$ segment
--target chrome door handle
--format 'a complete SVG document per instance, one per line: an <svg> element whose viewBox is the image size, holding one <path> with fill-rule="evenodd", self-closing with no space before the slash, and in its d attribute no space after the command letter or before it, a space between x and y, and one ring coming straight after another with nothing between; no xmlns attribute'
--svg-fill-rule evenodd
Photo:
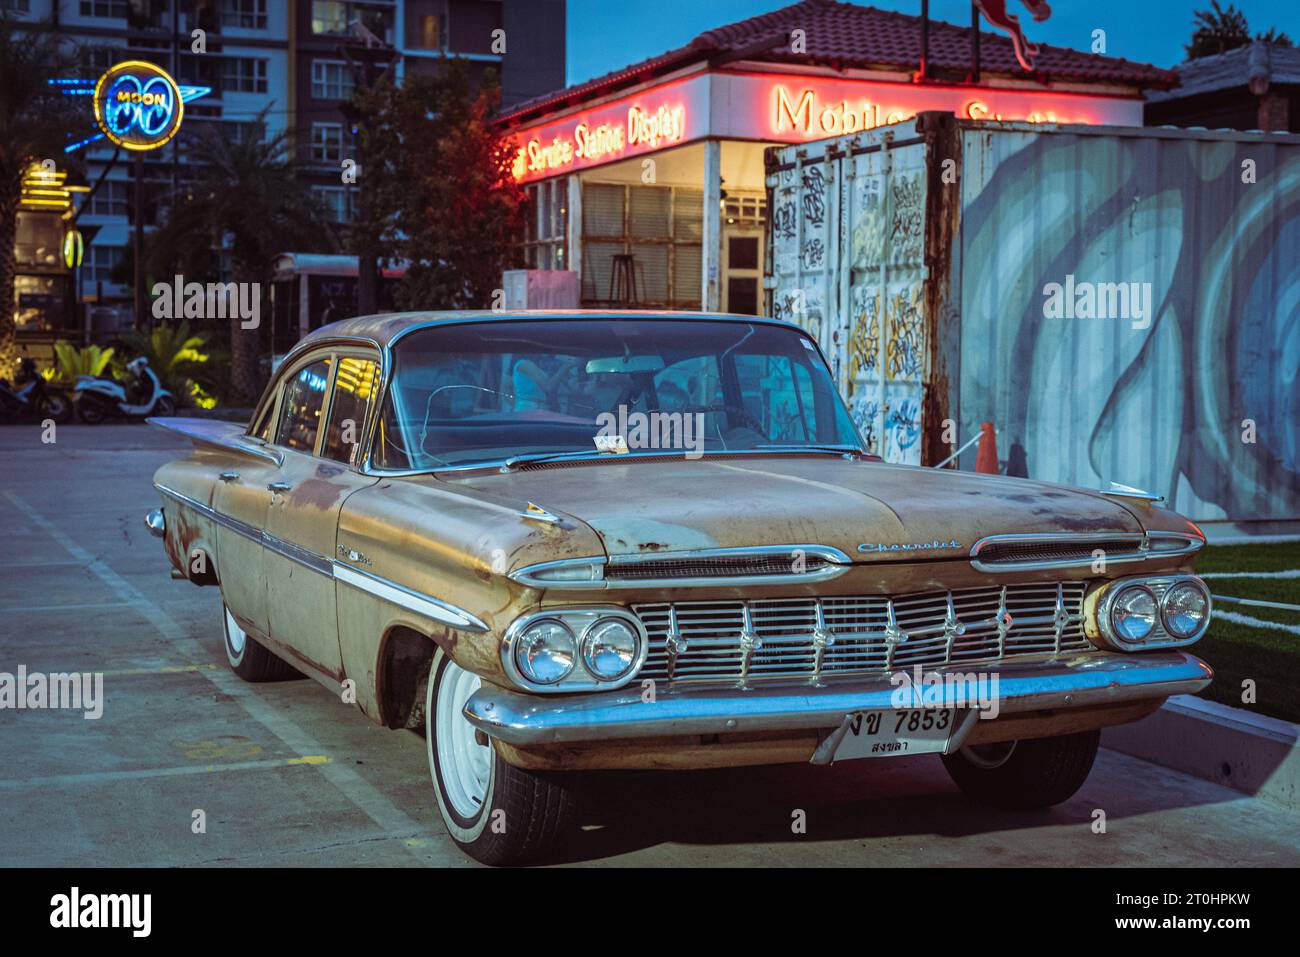
<svg viewBox="0 0 1300 957"><path fill-rule="evenodd" d="M219 479L223 482L229 483L237 480L241 477L238 472L231 470L220 472Z"/></svg>
<svg viewBox="0 0 1300 957"><path fill-rule="evenodd" d="M267 489L273 492L281 492L290 490L292 486L290 483L279 481L268 483Z"/></svg>

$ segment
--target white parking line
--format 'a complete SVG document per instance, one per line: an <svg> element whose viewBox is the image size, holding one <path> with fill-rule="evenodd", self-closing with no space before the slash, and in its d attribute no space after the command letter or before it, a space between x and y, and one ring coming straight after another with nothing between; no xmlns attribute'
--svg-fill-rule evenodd
<svg viewBox="0 0 1300 957"><path fill-rule="evenodd" d="M11 491L3 493L17 509L104 582L173 645L182 656L192 661L202 660L209 655L195 639L188 637L183 627L105 563L80 546L29 504ZM199 672L221 692L230 696L256 721L272 733L300 757L323 754L326 749L300 727L251 692L247 686L228 671ZM391 833L424 834L428 832L397 807L349 766L331 762L317 766L320 773L352 803L380 827ZM423 861L423 857L416 848L408 847L408 852Z"/></svg>
<svg viewBox="0 0 1300 957"><path fill-rule="evenodd" d="M50 786L106 783L108 782L234 771L257 770L303 766L317 766L329 763L330 759L322 754L305 757L179 767L78 773L21 779L0 779L0 790L19 790Z"/></svg>
<svg viewBox="0 0 1300 957"><path fill-rule="evenodd" d="M1205 573L1198 576L1204 579L1235 579L1239 578L1252 579L1300 579L1300 568L1273 572L1245 572L1223 573Z"/></svg>
<svg viewBox="0 0 1300 957"><path fill-rule="evenodd" d="M1300 612L1300 605L1289 604L1255 599L1248 599L1212 594L1212 598L1216 601L1221 601L1249 606L1270 608Z"/></svg>
<svg viewBox="0 0 1300 957"><path fill-rule="evenodd" d="M1271 621L1257 619L1250 616L1220 610L1214 613L1214 619L1227 621L1252 627L1284 631L1291 634L1300 635L1300 627Z"/></svg>

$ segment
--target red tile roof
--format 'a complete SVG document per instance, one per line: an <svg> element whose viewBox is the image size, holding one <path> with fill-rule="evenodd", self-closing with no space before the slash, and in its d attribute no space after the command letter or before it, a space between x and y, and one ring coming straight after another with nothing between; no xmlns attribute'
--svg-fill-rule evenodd
<svg viewBox="0 0 1300 957"><path fill-rule="evenodd" d="M920 66L920 17L836 0L803 0L788 7L701 33L689 44L597 78L517 105L504 112L501 120L518 120L589 99L693 63L742 59L776 63L826 64L839 68L880 68L913 71ZM1092 82L1165 89L1178 85L1178 73L1149 65L1040 43L1033 78L1042 81ZM931 18L929 36L929 72L931 76L964 77L970 70L970 29ZM980 66L983 72L1024 77L1008 35L981 30ZM795 28L805 31L807 53L794 54L789 51L789 35ZM1020 20L1033 41L1034 25L1027 15Z"/></svg>

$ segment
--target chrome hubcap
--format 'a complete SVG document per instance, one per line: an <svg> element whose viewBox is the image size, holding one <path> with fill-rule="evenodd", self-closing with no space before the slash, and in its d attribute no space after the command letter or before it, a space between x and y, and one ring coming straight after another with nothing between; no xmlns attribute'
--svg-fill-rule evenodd
<svg viewBox="0 0 1300 957"><path fill-rule="evenodd" d="M450 662L445 667L437 693L435 731L439 767L446 799L461 818L473 818L480 812L485 801L493 756L491 746L477 743L474 728L463 716L464 706L470 697L482 685L479 677Z"/></svg>
<svg viewBox="0 0 1300 957"><path fill-rule="evenodd" d="M237 656L243 652L246 642L246 633L237 623L228 608L225 611L227 635L227 640L233 653Z"/></svg>
<svg viewBox="0 0 1300 957"><path fill-rule="evenodd" d="M1017 742L1011 741L984 745L976 745L963 747L961 751L969 763L979 768L989 770L997 768L1006 763L1014 752Z"/></svg>

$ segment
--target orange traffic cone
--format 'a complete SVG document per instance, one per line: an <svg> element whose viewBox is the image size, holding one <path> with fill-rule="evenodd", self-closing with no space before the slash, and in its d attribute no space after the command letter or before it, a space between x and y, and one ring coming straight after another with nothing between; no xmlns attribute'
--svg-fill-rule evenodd
<svg viewBox="0 0 1300 957"><path fill-rule="evenodd" d="M976 472L988 474L998 474L999 470L996 443L996 433L992 422L982 422L980 426L981 432L977 450Z"/></svg>

